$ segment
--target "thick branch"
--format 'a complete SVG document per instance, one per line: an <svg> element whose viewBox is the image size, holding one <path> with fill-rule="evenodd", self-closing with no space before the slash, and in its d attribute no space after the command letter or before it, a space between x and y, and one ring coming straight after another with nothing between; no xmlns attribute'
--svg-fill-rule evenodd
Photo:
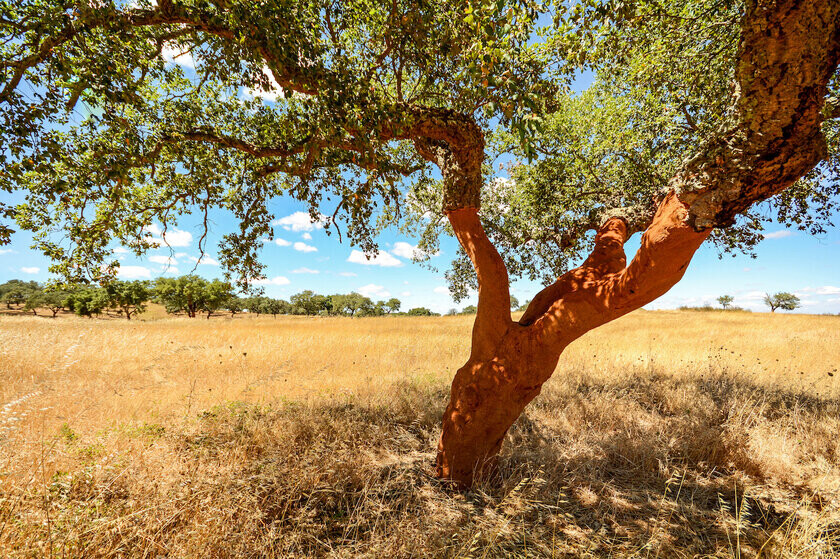
<svg viewBox="0 0 840 559"><path fill-rule="evenodd" d="M627 267L619 270L624 252L619 247L627 240L626 228L617 220L609 220L598 234L603 238L583 266L563 276L552 294L557 297L543 314L535 318L533 326L537 334L549 347L562 349L572 341L592 329L648 304L665 293L682 278L693 255L711 231L696 232L688 223L688 206L672 192L661 202L651 225L643 235L640 249Z"/></svg>
<svg viewBox="0 0 840 559"><path fill-rule="evenodd" d="M586 285L604 278L608 274L616 273L625 267L626 259L623 246L632 232L628 228L625 220L618 217L607 219L596 235L595 244L592 252L581 266L565 273L553 283L542 290L534 297L523 315L518 322L522 325L530 325L547 312L554 303L565 295Z"/></svg>
<svg viewBox="0 0 840 559"><path fill-rule="evenodd" d="M786 189L825 157L827 150L821 127L829 82L840 62L840 2L821 0L784 0L776 2L754 0L748 3L747 12L741 23L742 30L736 74L737 97L733 107L733 120L714 142L709 144L678 173L668 186L681 194L681 198L690 205L689 220L696 229L730 225L736 216L758 201L764 200Z"/></svg>
<svg viewBox="0 0 840 559"><path fill-rule="evenodd" d="M460 243L471 260L477 275L479 288L477 311L473 332L473 358L488 358L496 348L499 342L511 326L509 280L507 270L503 261L496 249L485 233L476 208L464 208L447 212L447 216Z"/></svg>

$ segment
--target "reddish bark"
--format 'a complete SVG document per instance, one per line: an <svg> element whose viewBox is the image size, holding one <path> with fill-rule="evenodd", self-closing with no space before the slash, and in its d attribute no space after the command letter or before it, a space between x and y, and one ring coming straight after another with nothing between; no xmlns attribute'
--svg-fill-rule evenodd
<svg viewBox="0 0 840 559"><path fill-rule="evenodd" d="M663 200L651 225L643 235L641 249L627 267L623 246L628 237L628 228L622 218L610 218L599 230L593 252L580 267L565 274L535 298L519 322L514 322L510 316L507 273L500 257L482 229L477 210L470 208L449 212L448 216L459 240L472 259L479 277L479 298L471 356L453 379L450 402L444 415L436 468L437 475L463 486L471 485L475 477L488 474L493 469L506 432L531 400L539 394L543 383L551 376L565 347L586 332L642 306L662 295L682 277L695 251L709 235L709 231L698 232L686 224L687 207L673 193Z"/></svg>

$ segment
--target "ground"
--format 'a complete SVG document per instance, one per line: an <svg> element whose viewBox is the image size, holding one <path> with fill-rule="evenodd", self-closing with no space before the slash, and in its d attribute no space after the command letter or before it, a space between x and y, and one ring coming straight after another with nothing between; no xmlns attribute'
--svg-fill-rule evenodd
<svg viewBox="0 0 840 559"><path fill-rule="evenodd" d="M165 318L157 311L138 321L0 315L0 557L667 557L837 557L840 553L840 317L722 312L639 312L587 334L567 349L551 381L511 431L504 447L500 479L487 480L467 493L456 493L432 478L435 444L452 374L467 358L471 317L302 318Z"/></svg>

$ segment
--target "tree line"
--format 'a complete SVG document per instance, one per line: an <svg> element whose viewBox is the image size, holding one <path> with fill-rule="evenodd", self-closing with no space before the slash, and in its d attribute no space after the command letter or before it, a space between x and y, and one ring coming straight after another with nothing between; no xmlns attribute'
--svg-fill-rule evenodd
<svg viewBox="0 0 840 559"><path fill-rule="evenodd" d="M360 317L389 315L432 316L438 315L426 307L416 307L401 313L402 302L396 298L376 301L359 293L323 295L307 290L291 296L288 301L264 296L243 297L236 293L231 284L217 279L208 280L192 274L175 278L159 278L154 281L115 281L103 286L79 286L68 289L50 289L34 281L12 280L0 285L0 303L5 304L7 309L22 308L37 315L38 309L48 309L54 316L63 311L71 312L79 316L92 317L111 311L129 319L145 311L149 302L161 304L168 313L194 318L202 315L209 319L214 313L226 312L232 315L245 312L258 315L272 315L339 316Z"/></svg>

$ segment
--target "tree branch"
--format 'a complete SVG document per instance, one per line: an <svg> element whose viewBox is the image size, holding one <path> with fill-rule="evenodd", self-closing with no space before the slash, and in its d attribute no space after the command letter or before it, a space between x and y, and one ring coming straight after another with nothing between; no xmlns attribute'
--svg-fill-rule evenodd
<svg viewBox="0 0 840 559"><path fill-rule="evenodd" d="M446 212L458 240L472 262L478 278L479 291L476 318L473 331L473 356L478 358L492 355L498 343L512 324L510 312L510 301L509 280L506 267L495 247L486 234L482 225L476 208L468 207Z"/></svg>
<svg viewBox="0 0 840 559"><path fill-rule="evenodd" d="M708 144L671 180L668 188L680 193L680 198L690 205L689 220L695 229L732 225L736 215L744 212L755 202L767 199L787 188L825 157L827 150L820 126L825 117L822 113L828 91L828 84L840 62L840 2L820 0L783 0L772 2L754 0L748 3L747 12L743 19L736 73L737 86L732 118L716 139Z"/></svg>
<svg viewBox="0 0 840 559"><path fill-rule="evenodd" d="M660 204L652 223L644 233L640 248L628 266L618 269L622 262L623 252L619 247L627 238L626 226L618 219L610 219L600 231L601 240L583 266L561 278L566 284L554 288L555 299L542 314L535 317L533 324L535 335L546 342L550 348L562 348L575 339L594 328L648 304L665 293L682 278L693 255L712 230L697 232L687 222L689 207L672 191ZM537 306L530 316L536 314Z"/></svg>

